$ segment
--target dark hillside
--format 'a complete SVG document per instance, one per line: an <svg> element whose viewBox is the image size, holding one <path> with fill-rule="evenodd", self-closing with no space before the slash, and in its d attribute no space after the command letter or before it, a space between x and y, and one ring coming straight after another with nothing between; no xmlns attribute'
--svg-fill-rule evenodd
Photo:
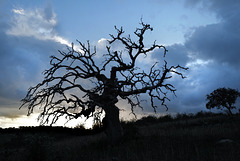
<svg viewBox="0 0 240 161"><path fill-rule="evenodd" d="M35 128L35 130L26 128L15 129L12 131L2 129L0 135L0 160L59 160L82 160L86 161L90 160L94 161L99 160L107 161L112 160L121 161L134 160L145 161L154 160L171 161L181 160L188 161L197 160L212 161L240 161L240 118L238 114L231 117L222 114L200 113L195 115L178 114L174 118L167 116L160 118L156 118L152 116L144 118L135 122L122 122L125 133L125 135L119 144L114 146L109 145L105 134L100 129L90 132L90 131L83 133L84 129L70 129L58 127L54 128L46 127Z"/></svg>

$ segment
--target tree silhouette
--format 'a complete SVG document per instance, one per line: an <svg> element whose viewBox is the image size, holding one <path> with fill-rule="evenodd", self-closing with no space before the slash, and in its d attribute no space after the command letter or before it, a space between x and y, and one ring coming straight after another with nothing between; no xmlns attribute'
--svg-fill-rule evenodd
<svg viewBox="0 0 240 161"><path fill-rule="evenodd" d="M21 107L27 106L28 110L28 114L31 114L36 107L42 110L39 116L42 125L47 123L54 124L61 116L65 116L69 120L83 116L88 117L105 112L104 122L106 129L106 134L112 142L116 142L123 134L119 119L119 109L116 105L119 99L127 100L133 113L136 106L141 107L141 101L140 94L145 93L150 97L152 107L156 112L156 100L160 101L163 106L167 107L165 101L170 99L167 96L167 91L171 91L175 94L176 89L173 85L164 81L172 78L172 74L176 74L184 78L183 74L177 70L181 69L186 70L188 69L179 65L168 67L167 63L164 59L162 69L157 66L157 62L151 66L148 73L136 66L137 59L142 55L146 55L155 49L159 48L163 49L163 60L168 50L162 45L157 45L155 41L149 48L146 48L143 41L145 32L154 29L148 24L146 24L141 21L140 28L136 28L134 34L137 40L136 42L129 36L123 37L124 32L122 28L115 27L117 32L116 36L110 34L111 39L106 47L106 54L103 56L104 60L101 65L97 65L97 52L96 47L91 48L89 41L86 45L78 41L80 49L75 49L73 42L71 47L68 47L68 52L59 51L60 56L51 56L50 65L52 67L44 72L45 77L42 82L33 87L30 87L26 96L22 101ZM112 50L111 45L115 42L121 43L124 47L122 51L116 51Z"/></svg>
<svg viewBox="0 0 240 161"><path fill-rule="evenodd" d="M207 94L207 99L208 101L205 108L210 109L217 107L217 109L221 109L226 108L228 113L231 115L232 115L232 111L230 110L237 108L234 105L236 101L236 100L240 95L240 94L237 90L229 88L218 88L208 95Z"/></svg>

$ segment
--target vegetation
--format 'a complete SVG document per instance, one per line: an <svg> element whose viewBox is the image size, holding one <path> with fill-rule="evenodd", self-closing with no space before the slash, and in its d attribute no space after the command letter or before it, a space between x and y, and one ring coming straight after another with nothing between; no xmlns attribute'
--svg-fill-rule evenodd
<svg viewBox="0 0 240 161"><path fill-rule="evenodd" d="M111 38L106 47L106 54L103 55L104 61L99 64L99 58L96 58L97 51L96 47L91 47L90 43L85 44L78 41L79 47L72 46L68 48L68 52L59 51L59 56L52 56L50 62L51 67L44 72L45 77L43 81L33 87L29 88L27 95L22 101L22 106L28 107L28 114L32 114L35 109L41 109L41 113L39 117L43 124L48 123L52 124L56 122L60 116L69 119L75 119L81 116L89 117L90 116L97 116L104 111L105 115L104 123L106 128L106 133L111 141L115 142L120 139L123 134L119 118L119 110L116 104L119 98L128 101L134 114L134 107L141 107L141 100L139 95L143 93L149 95L154 112L157 108L155 101L160 101L163 106L167 107L165 103L169 99L167 96L168 91L175 93L175 87L165 80L172 78L172 74L176 74L185 79L180 70L186 70L188 69L179 65L173 66L168 66L165 60L167 50L164 45L159 45L155 42L148 48L144 43L144 36L147 31L152 31L153 29L150 25L141 22L140 27L135 30L133 38L129 35L124 37L124 29L115 27L117 32L116 36L110 34ZM163 49L162 64L158 65L158 62L154 63L149 69L141 69L141 66L137 66L138 59L142 56L146 56L156 49ZM124 47L120 50L112 49L111 45L115 43L121 44Z"/></svg>
<svg viewBox="0 0 240 161"><path fill-rule="evenodd" d="M240 97L240 92L234 89L228 88L218 88L208 95L207 94L207 99L208 101L206 105L207 110L208 109L211 109L216 107L217 109L221 109L221 110L225 108L227 113L230 115L232 115L232 109L236 109L236 107L234 105L236 101L237 98Z"/></svg>
<svg viewBox="0 0 240 161"><path fill-rule="evenodd" d="M200 112L196 114L178 114L174 117L168 115L158 118L153 116L145 117L135 122L121 122L125 133L118 145L109 145L107 138L104 133L97 127L92 135L86 135L82 133L83 128L70 129L58 127L43 127L29 128L25 127L11 131L10 129L0 129L0 160L43 160L56 161L74 160L94 161L96 160L109 161L113 160L118 161L159 161L174 161L179 160L190 161L194 160L199 161L203 160L206 161L240 161L240 115L235 113L232 117L222 114L216 114L208 112Z"/></svg>

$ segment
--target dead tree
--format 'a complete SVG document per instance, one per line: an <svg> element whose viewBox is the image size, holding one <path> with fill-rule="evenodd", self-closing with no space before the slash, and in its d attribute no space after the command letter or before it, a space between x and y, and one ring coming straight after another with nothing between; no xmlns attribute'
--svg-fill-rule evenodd
<svg viewBox="0 0 240 161"><path fill-rule="evenodd" d="M167 109L166 100L170 100L167 96L167 91L171 91L175 94L176 89L172 84L165 82L175 74L185 78L179 70L188 70L180 65L168 67L167 63L164 59L168 50L162 45L158 45L154 42L148 49L144 45L144 35L148 30L152 31L153 29L150 25L141 22L140 27L135 30L134 34L137 40L136 42L129 36L123 36L124 32L122 28L115 27L117 32L116 36L110 35L111 39L106 49L105 59L101 65L97 65L96 60L96 55L97 51L95 46L93 52L89 42L86 45L78 41L80 49L75 49L74 44L68 48L68 52L59 51L60 56L51 56L50 65L52 67L44 72L45 77L43 81L34 87L30 87L26 96L22 101L21 107L26 106L28 109L28 114L31 114L35 108L42 110L39 116L42 124L48 123L53 124L63 115L68 119L74 119L83 116L90 117L97 110L101 112L105 111L105 121L107 125L106 132L111 142L116 142L123 134L119 119L119 109L116 105L119 99L127 100L133 112L135 107L141 107L141 101L140 94L145 93L149 96L151 105L156 112L157 105L164 105ZM157 62L151 66L148 72L141 71L136 65L138 58L142 55L147 56L152 50L163 48L163 63L162 68L158 67ZM115 42L120 42L125 48L121 51L116 51L112 50L111 45ZM107 75L106 71L110 71Z"/></svg>

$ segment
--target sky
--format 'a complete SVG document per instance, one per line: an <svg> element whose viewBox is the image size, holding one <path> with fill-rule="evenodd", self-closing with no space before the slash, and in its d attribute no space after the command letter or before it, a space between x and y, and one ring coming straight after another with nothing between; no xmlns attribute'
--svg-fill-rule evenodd
<svg viewBox="0 0 240 161"><path fill-rule="evenodd" d="M106 41L110 38L109 34L115 34L114 24L118 27L122 26L126 34L132 34L139 25L141 17L145 23L149 23L153 27L153 31L145 35L145 42L146 46L150 46L154 41L161 45L165 45L169 52L166 58L169 64L189 67L188 71L183 73L188 77L183 80L175 77L172 81L177 90L176 97L169 93L169 97L171 101L166 103L170 109L166 112L164 107L158 109L158 113L185 113L205 111L206 95L218 88L225 87L240 89L240 76L239 72L240 66L240 35L240 0L170 0L103 0L99 1L95 0L82 1L74 0L65 1L61 0L0 0L0 112L0 127L22 126L37 125L37 113L27 117L27 108L19 110L20 100L25 97L29 87L35 85L44 79L42 72L49 67L49 56L58 54L57 50L63 50L73 42L76 43L76 39L82 42L90 41L92 45L96 45L101 52L105 49ZM147 58L145 62L144 68L150 66L153 61L162 59L158 50L154 50ZM153 113L153 109L147 104L144 110L137 111L138 115ZM129 113L127 105L123 103L121 108L126 108L126 112ZM122 117L126 118L131 117L125 113ZM79 120L74 123L79 123Z"/></svg>

